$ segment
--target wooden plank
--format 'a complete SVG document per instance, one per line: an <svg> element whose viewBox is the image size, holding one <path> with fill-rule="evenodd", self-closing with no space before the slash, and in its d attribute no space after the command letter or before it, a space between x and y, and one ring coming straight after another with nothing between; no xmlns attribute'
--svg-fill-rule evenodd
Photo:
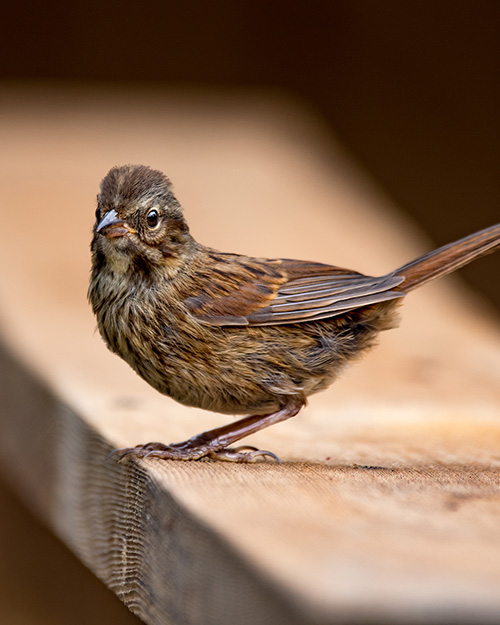
<svg viewBox="0 0 500 625"><path fill-rule="evenodd" d="M0 465L21 496L104 582L146 623L263 623L494 622L500 608L500 562L496 554L500 541L500 335L498 318L457 282L449 278L411 295L402 310L402 327L381 337L380 346L333 387L315 398L299 417L254 436L254 444L274 450L285 462L244 466L210 462L178 463L150 461L119 465L103 461L110 448L154 440L178 440L227 421L227 417L186 408L158 395L103 346L85 298L89 265L88 247L98 181L112 165L140 161L169 173L196 238L212 246L256 255L306 258L343 265L374 274L387 272L421 252L423 245L379 191L347 162L338 146L326 139L326 130L297 107L261 94L196 96L190 94L19 90L4 90L1 101L0 205L4 236L0 252L1 382Z"/></svg>
<svg viewBox="0 0 500 625"><path fill-rule="evenodd" d="M87 625L91 623L118 623L122 625L140 625L141 621L136 617L71 552L49 531L34 516L0 480L0 574L0 588L1 622L10 625Z"/></svg>

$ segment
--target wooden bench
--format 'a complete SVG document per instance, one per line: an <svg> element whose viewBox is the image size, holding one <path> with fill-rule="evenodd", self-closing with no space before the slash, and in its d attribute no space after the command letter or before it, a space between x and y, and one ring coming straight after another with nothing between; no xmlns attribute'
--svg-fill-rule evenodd
<svg viewBox="0 0 500 625"><path fill-rule="evenodd" d="M208 461L185 463L149 461L118 464L104 460L109 450L151 440L174 441L226 422L227 417L181 406L153 391L103 345L86 299L90 240L98 183L111 166L137 161L164 170L171 178L195 237L212 247L254 255L292 257L329 262L373 274L383 274L430 248L366 176L351 164L325 128L305 108L274 96L258 93L199 95L179 92L47 91L21 88L3 91L1 104L0 203L2 230L0 289L1 370L0 469L17 494L132 611L149 624L185 623L205 625L268 623L272 624L494 622L500 611L500 322L487 305L451 277L411 294L403 306L401 328L381 336L380 346L324 393L315 397L297 418L253 436L253 443L276 452L284 464L237 465Z"/></svg>

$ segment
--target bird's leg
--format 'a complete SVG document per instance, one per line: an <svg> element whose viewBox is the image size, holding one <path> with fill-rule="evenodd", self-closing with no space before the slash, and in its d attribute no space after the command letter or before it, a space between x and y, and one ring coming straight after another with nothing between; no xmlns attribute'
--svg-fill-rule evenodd
<svg viewBox="0 0 500 625"><path fill-rule="evenodd" d="M131 457L139 458L154 457L163 459L196 460L204 457L237 462L251 462L262 456L268 456L280 461L272 452L257 449L247 446L228 448L234 443L269 426L286 420L296 415L303 405L303 401L292 400L278 411L265 415L254 415L248 416L234 422L199 434L183 442L167 445L160 443L150 443L132 448L122 449L112 452L112 456L120 460Z"/></svg>

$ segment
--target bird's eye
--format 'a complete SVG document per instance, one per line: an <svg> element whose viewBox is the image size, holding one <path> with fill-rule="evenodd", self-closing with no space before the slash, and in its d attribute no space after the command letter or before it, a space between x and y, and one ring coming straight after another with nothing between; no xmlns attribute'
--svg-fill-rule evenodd
<svg viewBox="0 0 500 625"><path fill-rule="evenodd" d="M100 209L101 208L97 207L95 213L96 220L99 221L100 217Z"/></svg>
<svg viewBox="0 0 500 625"><path fill-rule="evenodd" d="M152 209L154 210L149 211L146 217L146 219L147 225L151 228L153 228L157 226L159 222L159 215L157 211L158 210Z"/></svg>

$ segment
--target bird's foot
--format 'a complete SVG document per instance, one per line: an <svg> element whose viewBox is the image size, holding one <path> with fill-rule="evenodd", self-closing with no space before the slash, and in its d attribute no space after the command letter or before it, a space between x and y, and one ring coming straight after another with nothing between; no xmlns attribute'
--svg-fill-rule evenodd
<svg viewBox="0 0 500 625"><path fill-rule="evenodd" d="M232 462L244 462L248 463L255 462L259 457L262 458L269 457L281 464L279 457L274 453L267 450L261 450L252 446L245 445L240 447L222 449L216 452L212 452L207 456L213 459L217 459Z"/></svg>
<svg viewBox="0 0 500 625"><path fill-rule="evenodd" d="M224 448L217 445L217 441L200 442L195 438L184 442L167 445L155 442L130 448L118 449L110 453L108 458L113 458L119 462L133 458L155 458L175 460L198 460L204 458L215 459L232 462L252 463L261 458L269 457L281 464L279 458L272 452L245 445L233 448L229 447Z"/></svg>
<svg viewBox="0 0 500 625"><path fill-rule="evenodd" d="M232 423L210 430L201 433L183 442L167 445L157 442L152 442L145 445L129 448L116 450L109 455L119 461L131 458L155 458L177 460L198 460L204 458L215 459L233 462L253 462L260 458L270 457L280 463L279 459L274 453L246 445L235 447L230 446L248 435L253 434L272 424L280 422L295 416L305 401L293 400L278 411L264 415L250 415Z"/></svg>

